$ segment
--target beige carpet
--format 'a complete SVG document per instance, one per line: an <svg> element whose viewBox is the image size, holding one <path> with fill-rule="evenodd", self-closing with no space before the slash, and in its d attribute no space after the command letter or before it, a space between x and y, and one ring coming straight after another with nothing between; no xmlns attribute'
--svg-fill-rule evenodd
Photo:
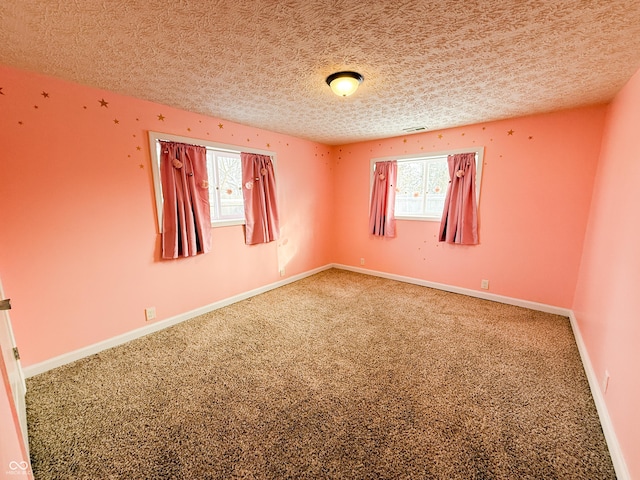
<svg viewBox="0 0 640 480"><path fill-rule="evenodd" d="M615 475L568 319L556 316L346 271L330 270L213 312L152 335L29 379L27 402L32 461L36 479L125 479L286 478L565 479L615 479Z"/></svg>

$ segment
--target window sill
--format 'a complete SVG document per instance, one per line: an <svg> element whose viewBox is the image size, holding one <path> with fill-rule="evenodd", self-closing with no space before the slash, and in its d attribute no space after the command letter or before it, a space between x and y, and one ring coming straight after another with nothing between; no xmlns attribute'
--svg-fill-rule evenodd
<svg viewBox="0 0 640 480"><path fill-rule="evenodd" d="M438 222L442 221L440 217L435 217L413 216L408 216L404 215L406 216L395 216L396 221L397 220L402 220L419 221L423 221Z"/></svg>
<svg viewBox="0 0 640 480"><path fill-rule="evenodd" d="M229 226L244 225L246 220L242 219L235 219L233 220L227 220L213 221L211 224L212 228L223 227Z"/></svg>

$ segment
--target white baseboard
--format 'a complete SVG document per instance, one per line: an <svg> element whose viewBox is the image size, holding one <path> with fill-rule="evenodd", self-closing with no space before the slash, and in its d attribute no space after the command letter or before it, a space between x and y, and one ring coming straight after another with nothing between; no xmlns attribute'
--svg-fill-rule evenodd
<svg viewBox="0 0 640 480"><path fill-rule="evenodd" d="M617 476L618 480L630 480L630 475L617 439L597 377L593 368L573 311L565 308L509 297L403 276L338 264L329 264L253 290L227 298L199 308L146 326L86 347L53 358L24 368L24 374L28 378L69 363L130 341L212 311L302 279L328 269L335 268L423 286L530 309L569 317L571 325L585 371Z"/></svg>
<svg viewBox="0 0 640 480"><path fill-rule="evenodd" d="M547 313L555 314L568 317L571 311L570 309L510 297L459 287L424 280L420 279L370 270L338 264L332 264L332 267L375 276L436 289L497 302L517 306Z"/></svg>
<svg viewBox="0 0 640 480"><path fill-rule="evenodd" d="M232 304L299 280L331 268L331 264L296 275L287 278L213 303L173 317L150 324L145 326L71 352L23 368L24 376L28 378L100 352L107 349L126 343L130 341L164 329L195 317Z"/></svg>
<svg viewBox="0 0 640 480"><path fill-rule="evenodd" d="M581 358L600 420L602 428L609 450L616 474L618 480L630 480L631 478L618 441L614 429L598 379L598 377L593 367L573 311L571 311L569 318L576 342Z"/></svg>

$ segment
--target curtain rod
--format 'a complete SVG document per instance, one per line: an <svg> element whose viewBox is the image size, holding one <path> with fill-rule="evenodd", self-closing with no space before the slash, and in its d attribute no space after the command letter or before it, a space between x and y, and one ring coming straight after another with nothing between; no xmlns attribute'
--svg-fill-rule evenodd
<svg viewBox="0 0 640 480"><path fill-rule="evenodd" d="M265 150L254 148L248 148L235 145L225 144L203 139L188 137L153 131L149 131L149 138L158 141L163 141L187 144L188 145L204 146L205 148L214 149L231 152L242 152L266 155L276 158L277 152L269 150ZM203 143L196 143L201 141Z"/></svg>

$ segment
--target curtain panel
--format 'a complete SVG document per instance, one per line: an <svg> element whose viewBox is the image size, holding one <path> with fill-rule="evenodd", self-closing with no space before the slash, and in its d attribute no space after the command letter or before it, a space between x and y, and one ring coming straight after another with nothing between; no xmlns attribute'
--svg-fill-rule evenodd
<svg viewBox="0 0 640 480"><path fill-rule="evenodd" d="M397 160L376 162L374 168L372 192L369 219L369 233L378 236L395 237L396 220L394 215L395 205L397 170Z"/></svg>
<svg viewBox="0 0 640 480"><path fill-rule="evenodd" d="M161 141L160 169L163 200L162 233L162 259L171 259L192 256L210 251L211 239L211 226L208 179L205 147L165 141Z"/></svg>
<svg viewBox="0 0 640 480"><path fill-rule="evenodd" d="M276 194L276 187L273 162L271 156L241 152L243 192L245 215L245 243L249 245L270 242L279 239L279 219Z"/></svg>
<svg viewBox="0 0 640 480"><path fill-rule="evenodd" d="M439 241L449 243L471 245L478 244L478 229L476 195L476 168L475 153L463 153L448 156L448 165L450 181L446 196L442 218L440 226Z"/></svg>

